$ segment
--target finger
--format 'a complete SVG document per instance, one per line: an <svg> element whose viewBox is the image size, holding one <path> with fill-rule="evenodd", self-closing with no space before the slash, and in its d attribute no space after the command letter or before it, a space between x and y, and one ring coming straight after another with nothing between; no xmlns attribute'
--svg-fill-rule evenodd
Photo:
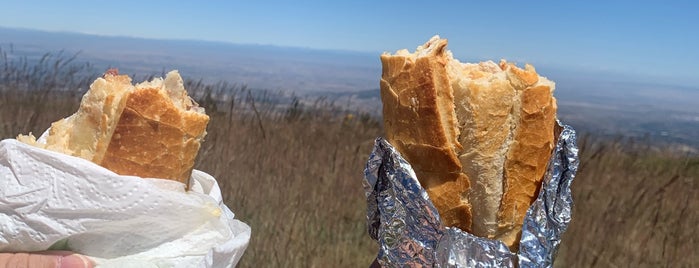
<svg viewBox="0 0 699 268"><path fill-rule="evenodd" d="M369 268L381 268L381 265L379 264L377 259L375 259L372 263Z"/></svg>
<svg viewBox="0 0 699 268"><path fill-rule="evenodd" d="M61 256L51 255L44 255L36 253L28 254L27 261L27 267L48 268L60 268L60 260Z"/></svg>
<svg viewBox="0 0 699 268"><path fill-rule="evenodd" d="M41 254L53 256L58 258L60 265L54 267L67 268L90 268L94 267L94 263L88 257L68 251L43 251L45 252L40 252Z"/></svg>
<svg viewBox="0 0 699 268"><path fill-rule="evenodd" d="M0 260L0 268L23 268L28 267L28 254L26 253L1 253L2 257Z"/></svg>
<svg viewBox="0 0 699 268"><path fill-rule="evenodd" d="M29 253L0 253L0 268L60 268L60 259L64 257L61 256L53 255L45 255Z"/></svg>
<svg viewBox="0 0 699 268"><path fill-rule="evenodd" d="M78 254L71 254L73 255L64 256L62 257L61 262L60 268L93 268L94 265L92 261L88 258L82 255Z"/></svg>
<svg viewBox="0 0 699 268"><path fill-rule="evenodd" d="M47 251L43 251L33 252L37 254L47 255L66 256L74 254L77 254L71 251L61 250L49 250Z"/></svg>
<svg viewBox="0 0 699 268"><path fill-rule="evenodd" d="M51 252L31 253L0 253L0 268L80 268L94 268L94 263L86 257L81 255L66 251L49 251Z"/></svg>
<svg viewBox="0 0 699 268"><path fill-rule="evenodd" d="M9 259L14 254L12 253L0 253L0 268L2 268L6 267L6 265Z"/></svg>

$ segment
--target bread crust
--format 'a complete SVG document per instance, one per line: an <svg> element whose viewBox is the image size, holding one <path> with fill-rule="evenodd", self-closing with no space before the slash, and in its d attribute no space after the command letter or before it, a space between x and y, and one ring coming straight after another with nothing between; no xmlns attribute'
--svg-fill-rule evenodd
<svg viewBox="0 0 699 268"><path fill-rule="evenodd" d="M470 230L470 205L462 198L469 186L468 178L461 172L461 165L457 154L463 149L458 142L458 134L452 89L446 71L447 58L445 53L446 39L437 42L427 43L424 48L425 55L395 55L383 54L381 58L383 69L381 83L381 89L386 137L412 166L418 178L440 213L443 223L448 226L456 226L465 230Z"/></svg>
<svg viewBox="0 0 699 268"><path fill-rule="evenodd" d="M83 158L99 164L113 133L120 115L126 103L126 95L134 88L129 77L125 75L118 75L109 73L91 83L90 89L82 98L78 112L67 118L52 123L45 144L38 144L33 136L18 136L18 140L47 149Z"/></svg>
<svg viewBox="0 0 699 268"><path fill-rule="evenodd" d="M517 247L521 230L521 226L527 210L536 197L541 185L554 144L554 135L557 105L553 93L553 83L543 78L539 78L532 66L527 65L523 71L512 64L501 64L513 81L518 81L521 86L521 105L519 109L519 117L515 134L514 141L507 154L505 164L505 189L498 215L499 233L497 237L513 249ZM537 80L531 79L536 74ZM540 83L540 79L546 80Z"/></svg>
<svg viewBox="0 0 699 268"><path fill-rule="evenodd" d="M200 147L200 141L204 133L209 120L209 116L189 111L182 111L177 108L161 88L138 88L128 96L127 102L108 147L101 165L119 174L171 179L187 184L192 170L195 158Z"/></svg>
<svg viewBox="0 0 699 268"><path fill-rule="evenodd" d="M436 36L412 53L402 50L393 55L385 54L381 56L383 67L381 86L386 137L413 167L420 182L427 192L446 226L455 226L479 236L498 239L506 243L512 250L516 250L524 215L536 196L553 148L556 105L553 95L554 83L538 75L533 66L526 64L524 70L503 60L498 64L487 62L475 64L463 64L454 59L446 49L447 41ZM455 142L452 135L459 135Z"/></svg>
<svg viewBox="0 0 699 268"><path fill-rule="evenodd" d="M129 77L125 75L118 75L117 70L109 70L102 78L98 78L83 97L79 110L70 117L53 123L46 139L46 143L38 143L33 135L19 135L17 140L39 147L87 159L118 174L175 180L188 185L192 169L202 140L205 135L209 117L191 101L184 88L182 79L176 71L169 72L164 80L159 78L133 86Z"/></svg>

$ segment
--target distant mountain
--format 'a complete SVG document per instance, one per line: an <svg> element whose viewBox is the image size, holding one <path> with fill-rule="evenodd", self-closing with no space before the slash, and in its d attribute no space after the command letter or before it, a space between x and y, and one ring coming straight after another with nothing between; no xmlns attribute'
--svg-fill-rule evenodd
<svg viewBox="0 0 699 268"><path fill-rule="evenodd" d="M378 54L347 51L319 50L261 45L246 45L216 42L177 40L158 40L124 37L114 37L62 32L49 32L30 30L4 28L0 27L0 48L7 50L14 49L13 54L37 58L47 52L56 52L64 49L66 53L80 53L77 60L88 61L100 70L115 66L124 73L141 74L158 74L171 69L178 69L186 77L213 82L224 80L233 83L244 84L252 88L279 89L298 92L337 91L353 91L376 87L380 74L380 65Z"/></svg>
<svg viewBox="0 0 699 268"><path fill-rule="evenodd" d="M333 100L336 104L361 109L372 114L381 115L381 105L378 88L381 71L379 52L375 53L282 47L265 45L246 45L216 42L177 40L158 40L135 38L102 36L61 32L48 32L0 27L0 49L14 56L23 56L30 60L38 60L44 53L64 50L66 54L79 53L75 61L91 63L98 73L110 67L117 67L122 73L135 74L139 77L151 74L160 74L172 69L179 69L185 78L210 82L225 81L258 89L280 90L311 98L324 98ZM688 144L692 146L689 150L699 151L699 87L679 86L645 82L653 79L634 77L622 74L547 66L537 66L538 72L556 82L556 96L559 108L559 118L582 132L612 137L619 135L646 139L669 144Z"/></svg>

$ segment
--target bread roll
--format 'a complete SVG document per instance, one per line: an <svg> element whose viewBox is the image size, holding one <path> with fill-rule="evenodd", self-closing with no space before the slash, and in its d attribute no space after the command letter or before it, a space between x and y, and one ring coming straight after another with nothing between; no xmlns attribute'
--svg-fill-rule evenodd
<svg viewBox="0 0 699 268"><path fill-rule="evenodd" d="M197 104L190 99L184 88L182 79L177 71L170 71L165 79L159 78L133 86L129 77L125 75L118 75L116 71L108 71L103 78L98 78L83 97L78 111L69 117L53 123L45 139L45 143L37 142L33 136L19 135L18 140L47 149L83 158L109 169L118 174L145 177L169 179L179 181L187 185L201 141L205 135L209 118Z"/></svg>
<svg viewBox="0 0 699 268"><path fill-rule="evenodd" d="M464 195L469 187L469 180L462 172L462 167L458 157L463 149L458 140L459 132L454 106L454 97L450 81L447 76L445 66L448 62L446 51L446 40L433 39L413 53L404 50L398 51L395 56L384 53L381 57L383 68L382 78L380 82L386 137L412 166L418 178L440 213L443 221L449 225L459 227L465 230L470 230L471 222L470 214L471 208Z"/></svg>
<svg viewBox="0 0 699 268"><path fill-rule="evenodd" d="M500 65L507 74L509 80L518 91L517 105L514 111L516 128L513 132L514 137L507 152L504 169L505 173L504 193L498 214L498 233L496 238L505 242L506 244L516 246L521 234L521 226L526 212L538 194L545 171L555 143L556 112L557 108L556 99L552 96L556 85L551 81L538 75L532 65L526 65L524 70L518 68L513 64L502 61Z"/></svg>
<svg viewBox="0 0 699 268"><path fill-rule="evenodd" d="M514 249L519 236L524 215L540 186L553 146L556 105L553 97L554 83L538 75L532 66L527 65L522 69L504 61L499 64L490 61L473 64L458 62L446 48L447 40L435 36L413 53L401 49L393 55L385 53L381 56L383 66L381 89L386 137L415 169L416 175L440 213L444 225L458 227L479 236L501 240Z"/></svg>
<svg viewBox="0 0 699 268"><path fill-rule="evenodd" d="M456 96L456 111L459 127L462 131L459 141L465 149L459 156L464 172L469 179L471 187L468 192L468 198L473 207L472 211L473 223L471 230L475 235L494 238L498 228L497 215L503 193L503 167L508 146L513 140L511 130L515 127L514 116L512 110L516 101L517 92L507 79L505 74L498 65L490 61L477 64L464 64L452 59L447 68Z"/></svg>

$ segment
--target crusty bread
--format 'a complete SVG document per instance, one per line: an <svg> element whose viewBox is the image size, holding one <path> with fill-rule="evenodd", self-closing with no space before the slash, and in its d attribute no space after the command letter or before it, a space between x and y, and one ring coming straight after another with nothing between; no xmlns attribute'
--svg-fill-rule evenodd
<svg viewBox="0 0 699 268"><path fill-rule="evenodd" d="M472 212L473 221L472 232L480 236L489 237L494 237L498 229L497 214L503 193L503 166L508 146L512 141L511 132L515 124L511 111L515 105L517 92L508 81L505 74L498 65L490 61L477 64L463 64L455 60L451 60L448 66L449 74L456 96L456 112L462 133L459 140L465 150L459 156L464 172L470 180L471 186L468 192L468 198L473 207Z"/></svg>
<svg viewBox="0 0 699 268"><path fill-rule="evenodd" d="M125 75L114 75L114 72L108 72L104 77L96 79L82 98L79 109L76 113L68 117L57 121L52 124L44 143L37 143L32 135L19 135L17 139L21 141L51 150L83 158L97 163L101 162L122 111L126 103L126 95L134 89L130 78Z"/></svg>
<svg viewBox="0 0 699 268"><path fill-rule="evenodd" d="M557 105L553 93L556 84L544 77L539 77L532 65L525 65L524 71L513 64L502 61L500 65L506 72L510 81L518 91L519 98L514 113L517 127L513 133L514 137L507 153L504 168L505 174L504 193L498 214L498 233L496 238L503 241L509 245L516 246L521 232L521 225L527 210L537 195L553 148Z"/></svg>
<svg viewBox="0 0 699 268"><path fill-rule="evenodd" d="M104 78L98 78L83 97L79 110L71 116L53 123L45 139L45 143L37 142L33 136L19 136L18 140L41 147L90 160L121 175L131 175L145 177L170 179L182 182L187 185L201 141L205 135L209 118L200 107L190 99L184 88L182 79L177 71L169 72L164 80L159 78L133 86L129 77L125 75L118 75L115 70L105 73Z"/></svg>
<svg viewBox="0 0 699 268"><path fill-rule="evenodd" d="M446 40L432 40L411 54L404 50L398 51L396 55L383 54L381 58L383 66L382 78L380 83L385 127L387 140L393 144L413 167L418 177L432 199L445 223L466 230L470 229L470 205L462 200L462 194L466 193L469 184L468 179L461 171L462 167L457 155L463 150L458 141L459 130L457 125L452 88L446 72L447 57L445 53Z"/></svg>
<svg viewBox="0 0 699 268"><path fill-rule="evenodd" d="M413 53L403 49L392 55L385 52L381 57L383 68L381 86L386 137L414 168L419 180L436 206L445 225L458 227L479 236L502 240L514 250L520 233L522 220L538 189L552 150L556 107L553 95L554 83L539 76L529 64L522 69L504 61L498 64L491 61L474 64L458 62L446 48L447 40L435 36Z"/></svg>

